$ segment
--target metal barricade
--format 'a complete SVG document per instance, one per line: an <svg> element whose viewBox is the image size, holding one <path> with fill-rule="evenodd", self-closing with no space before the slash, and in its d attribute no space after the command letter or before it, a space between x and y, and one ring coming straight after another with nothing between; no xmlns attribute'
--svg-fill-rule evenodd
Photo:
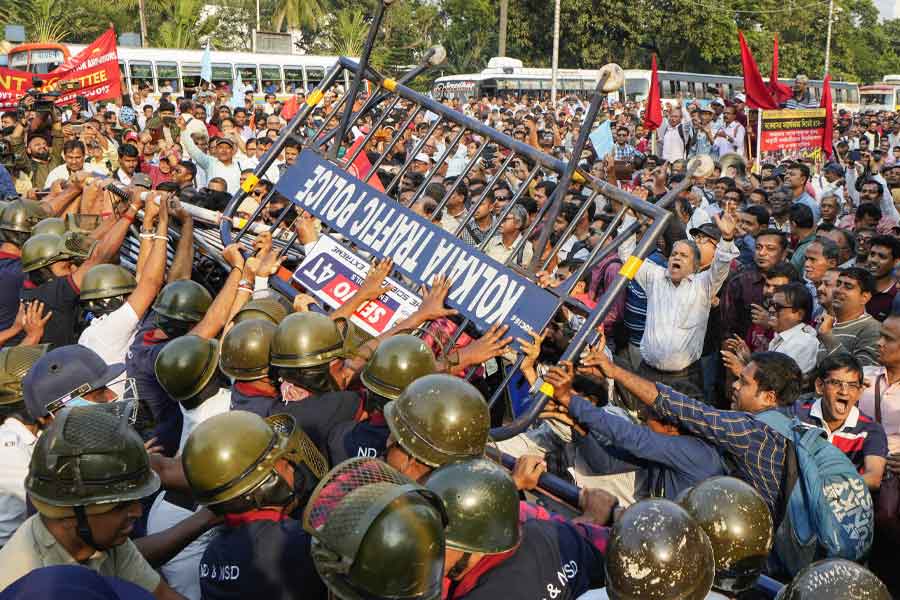
<svg viewBox="0 0 900 600"><path fill-rule="evenodd" d="M368 183L378 176L386 193L409 209L433 191L429 184L442 178L451 161L461 162L458 146L469 133L478 145L456 168L458 175L452 184L444 183L441 198L428 197L436 203L433 213L443 210L466 177L483 177L483 186L476 186L463 214L457 217L453 234L484 250L512 209L538 175L558 181L556 192L541 208L515 244L504 266L536 281L536 274L547 268L564 248L567 237L599 196L607 198L617 209L583 264L561 286L552 289L559 309L565 308L586 316L584 323L562 356L563 360L574 360L584 350L615 299L635 273L667 224L670 213L661 206L650 204L531 146L518 141L399 83L367 70L361 77L374 90L366 100L357 99L351 108L346 131L361 133L357 139L338 135L337 115L347 107L349 92L340 95L328 109L318 106L327 92L335 90L347 70L355 77L361 73L358 63L343 57L327 74L320 87L310 94L306 103L291 120L240 191L235 194L224 213L229 217L268 169L290 137L301 140L304 151L313 151L342 169L353 171L356 160L365 153L372 166L361 178ZM591 311L571 294L574 287L592 267L616 250L621 241L636 233L643 224L637 221L615 236L615 232L629 209L638 215L646 228L637 243L634 253ZM474 225L480 207L507 180L513 161L520 161L528 172L487 230L476 229ZM567 230L552 243L540 244L550 238L552 226L566 197L570 180L584 187L588 194L577 197L577 211ZM527 411L511 423L492 430L492 439L504 440L524 431L539 413L549 398L537 391ZM412 165L440 127L451 130L450 140L426 169ZM272 193L262 199L246 226L234 232L227 222L220 226L223 244L244 240L251 224L258 224L266 205L274 197ZM604 85L616 72L610 68L601 79L574 152L577 161L602 99ZM516 256L540 228L531 264L516 264ZM422 137L408 139L405 133L421 114L428 130ZM496 402L520 365L521 358L505 372L504 380L489 402ZM269 226L272 231L284 227L290 205ZM449 342L452 347L469 323L464 319ZM284 282L272 282L283 292L293 296L297 291ZM392 136L384 137L384 125L391 121L397 123ZM494 169L485 169L485 155L496 157ZM297 234L292 235L286 246L295 249ZM392 158L395 164L386 166Z"/></svg>

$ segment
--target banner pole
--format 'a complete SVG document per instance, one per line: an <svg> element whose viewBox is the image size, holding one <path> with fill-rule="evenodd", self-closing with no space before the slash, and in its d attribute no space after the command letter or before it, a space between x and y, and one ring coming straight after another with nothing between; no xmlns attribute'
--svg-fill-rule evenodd
<svg viewBox="0 0 900 600"><path fill-rule="evenodd" d="M760 172L761 164L761 137L762 125L764 110L760 109L757 109L757 121L756 144L756 150L755 165L758 173Z"/></svg>

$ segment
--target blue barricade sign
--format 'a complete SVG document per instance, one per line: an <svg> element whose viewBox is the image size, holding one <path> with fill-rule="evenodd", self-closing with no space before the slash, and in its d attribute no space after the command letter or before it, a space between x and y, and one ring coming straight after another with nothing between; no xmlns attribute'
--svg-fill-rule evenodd
<svg viewBox="0 0 900 600"><path fill-rule="evenodd" d="M508 335L530 339L530 332L543 330L557 309L558 300L554 295L494 260L476 248L457 238L309 150L304 150L295 163L279 180L275 189L357 246L380 258L390 257L398 270L416 283L430 283L437 274L448 274L453 283L446 303L473 321L482 332L495 323L509 325Z"/></svg>

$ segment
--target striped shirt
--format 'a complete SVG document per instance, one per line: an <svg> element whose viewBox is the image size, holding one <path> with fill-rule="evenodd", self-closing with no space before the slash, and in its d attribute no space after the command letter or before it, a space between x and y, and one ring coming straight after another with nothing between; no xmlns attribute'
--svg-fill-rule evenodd
<svg viewBox="0 0 900 600"><path fill-rule="evenodd" d="M858 359L863 366L872 366L878 364L877 357L877 342L880 336L881 324L866 312L854 319L843 322L836 322L830 333L818 336L821 342L818 359L819 364L826 357L839 352L845 352L851 354Z"/></svg>
<svg viewBox="0 0 900 600"><path fill-rule="evenodd" d="M830 442L844 453L862 475L865 470L864 464L866 456L886 457L888 452L886 435L883 427L871 418L861 413L857 407L853 407L844 423L834 431L830 430L823 416L822 403L822 398L818 398L813 402L800 403L796 410L798 416L803 423L823 429L826 433Z"/></svg>
<svg viewBox="0 0 900 600"><path fill-rule="evenodd" d="M735 468L733 475L753 486L764 498L772 514L776 530L782 518L780 510L786 441L780 434L754 418L749 412L719 410L699 400L694 400L662 384L657 384L658 395L653 406L654 412L660 417L676 423L684 430L707 441L732 460Z"/></svg>

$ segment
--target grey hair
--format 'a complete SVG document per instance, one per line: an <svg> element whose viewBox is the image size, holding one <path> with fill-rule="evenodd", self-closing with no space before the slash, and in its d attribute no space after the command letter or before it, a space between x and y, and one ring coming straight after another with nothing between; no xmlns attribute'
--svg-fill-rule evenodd
<svg viewBox="0 0 900 600"><path fill-rule="evenodd" d="M673 246L679 244L683 244L688 245L692 252L694 259L694 267L695 273L700 267L701 257L701 253L699 247L695 241L688 239L682 239L674 242Z"/></svg>
<svg viewBox="0 0 900 600"><path fill-rule="evenodd" d="M840 261L840 249L837 243L833 240L821 235L815 237L815 242L820 244L822 248L823 257L828 260L834 260L839 263Z"/></svg>
<svg viewBox="0 0 900 600"><path fill-rule="evenodd" d="M528 217L527 211L524 206L515 203L512 207L508 215L512 216L516 219L518 226L520 230L524 228L527 223Z"/></svg>

